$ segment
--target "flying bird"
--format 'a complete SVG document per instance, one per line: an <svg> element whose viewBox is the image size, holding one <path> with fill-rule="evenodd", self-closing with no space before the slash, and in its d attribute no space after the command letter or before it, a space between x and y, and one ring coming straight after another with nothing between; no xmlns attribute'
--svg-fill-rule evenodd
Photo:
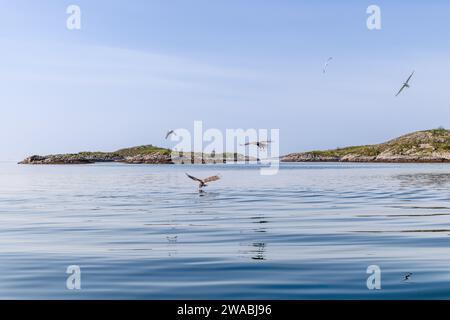
<svg viewBox="0 0 450 320"><path fill-rule="evenodd" d="M402 86L398 92L395 96L397 96L404 90L402 89L408 88L410 87L409 82L412 77L413 76L415 71L414 70L408 78L407 78L406 82L404 82Z"/></svg>
<svg viewBox="0 0 450 320"><path fill-rule="evenodd" d="M411 278L412 273L408 272L404 275L404 277L403 281L405 281L409 280L410 276Z"/></svg>
<svg viewBox="0 0 450 320"><path fill-rule="evenodd" d="M168 131L165 137L166 141L167 140L169 136L173 134L174 135L176 136L176 134L174 130L169 130L171 131Z"/></svg>
<svg viewBox="0 0 450 320"><path fill-rule="evenodd" d="M329 57L326 62L323 68L323 72L325 75L326 71L326 70L329 64L333 58L334 57Z"/></svg>
<svg viewBox="0 0 450 320"><path fill-rule="evenodd" d="M202 188L207 186L207 183L219 180L221 176L217 175L212 176L202 179L197 178L186 173L187 176L191 179L198 182L199 184L199 190L202 190Z"/></svg>
<svg viewBox="0 0 450 320"><path fill-rule="evenodd" d="M273 142L269 140L267 141L260 141L248 142L244 144L244 146L253 145L255 145L259 148L263 149L267 148L268 144L269 144Z"/></svg>

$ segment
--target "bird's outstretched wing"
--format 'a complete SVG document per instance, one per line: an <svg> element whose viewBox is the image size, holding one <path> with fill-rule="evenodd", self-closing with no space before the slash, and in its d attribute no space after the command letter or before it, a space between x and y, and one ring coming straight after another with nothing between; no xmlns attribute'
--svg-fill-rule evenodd
<svg viewBox="0 0 450 320"><path fill-rule="evenodd" d="M323 73L326 73L327 66L328 66L330 62L333 58L331 57L329 57L326 62L323 68Z"/></svg>
<svg viewBox="0 0 450 320"><path fill-rule="evenodd" d="M203 182L207 183L209 182L216 181L220 179L220 176L218 175L213 175L215 176L211 176L204 179Z"/></svg>
<svg viewBox="0 0 450 320"><path fill-rule="evenodd" d="M415 71L413 71L406 81L406 84L408 84L408 83L412 77L414 75Z"/></svg>
<svg viewBox="0 0 450 320"><path fill-rule="evenodd" d="M191 179L198 182L203 183L204 181L200 179L190 175L186 173L187 176Z"/></svg>
<svg viewBox="0 0 450 320"><path fill-rule="evenodd" d="M273 142L269 140L270 141L260 141L259 143L259 147L261 148L265 148L271 143Z"/></svg>
<svg viewBox="0 0 450 320"><path fill-rule="evenodd" d="M172 134L176 135L176 133L172 130L170 131L168 131L165 138L166 139Z"/></svg>
<svg viewBox="0 0 450 320"><path fill-rule="evenodd" d="M403 89L407 86L403 85L395 96L398 96L403 90Z"/></svg>

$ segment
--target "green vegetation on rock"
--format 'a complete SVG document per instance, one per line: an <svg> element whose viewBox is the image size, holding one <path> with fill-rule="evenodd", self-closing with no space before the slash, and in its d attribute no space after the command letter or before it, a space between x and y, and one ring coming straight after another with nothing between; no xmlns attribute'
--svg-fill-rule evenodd
<svg viewBox="0 0 450 320"><path fill-rule="evenodd" d="M294 153L282 157L282 161L328 161L381 162L445 162L450 161L450 131L443 128L421 131L408 134L381 144L358 146L354 146L321 151L313 151L301 153Z"/></svg>
<svg viewBox="0 0 450 320"><path fill-rule="evenodd" d="M163 148L152 146L154 145L143 145L145 146L140 146L122 149L118 150L113 153L124 157L140 155L144 155L158 153L166 155L169 155L171 152L171 150Z"/></svg>

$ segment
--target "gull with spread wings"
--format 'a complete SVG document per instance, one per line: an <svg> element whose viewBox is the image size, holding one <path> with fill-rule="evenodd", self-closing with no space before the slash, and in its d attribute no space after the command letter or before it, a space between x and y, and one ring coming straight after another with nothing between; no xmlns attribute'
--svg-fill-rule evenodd
<svg viewBox="0 0 450 320"><path fill-rule="evenodd" d="M248 142L243 145L244 146L255 145L259 148L263 149L267 148L268 144L272 143L273 142L269 140L267 141L260 141Z"/></svg>
<svg viewBox="0 0 450 320"><path fill-rule="evenodd" d="M407 78L406 82L404 82L402 86L398 92L395 96L397 96L404 90L402 89L409 88L410 88L409 82L412 77L413 76L415 71L414 70L408 78Z"/></svg>
<svg viewBox="0 0 450 320"><path fill-rule="evenodd" d="M199 190L202 190L202 188L207 186L207 183L219 180L220 178L220 176L218 175L211 176L203 179L200 179L190 175L187 173L185 174L191 179L198 182L199 184Z"/></svg>
<svg viewBox="0 0 450 320"><path fill-rule="evenodd" d="M165 137L166 141L167 140L169 136L173 134L174 135L176 136L176 134L174 130L169 130L171 131L168 131Z"/></svg>
<svg viewBox="0 0 450 320"><path fill-rule="evenodd" d="M333 58L334 57L329 57L326 62L323 68L323 72L325 75L328 66L331 61Z"/></svg>

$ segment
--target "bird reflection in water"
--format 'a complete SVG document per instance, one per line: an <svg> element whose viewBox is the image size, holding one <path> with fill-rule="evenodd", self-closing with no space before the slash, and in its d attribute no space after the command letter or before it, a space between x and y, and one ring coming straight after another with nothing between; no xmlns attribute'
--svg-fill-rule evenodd
<svg viewBox="0 0 450 320"><path fill-rule="evenodd" d="M411 272L407 272L404 276L403 281L408 281L412 275L412 273Z"/></svg>
<svg viewBox="0 0 450 320"><path fill-rule="evenodd" d="M168 236L166 237L169 243L176 243L178 239L178 236Z"/></svg>
<svg viewBox="0 0 450 320"><path fill-rule="evenodd" d="M201 197L205 197L204 200L212 198L215 198L219 196L220 194L217 192L212 192L208 191L208 192L203 190L199 190L199 196Z"/></svg>
<svg viewBox="0 0 450 320"><path fill-rule="evenodd" d="M249 218L255 221L253 221L252 222L258 225L254 228L253 231L259 233L266 233L267 231L267 227L265 227L265 224L269 223L268 222L265 218L264 216L256 216L254 217Z"/></svg>
<svg viewBox="0 0 450 320"><path fill-rule="evenodd" d="M266 260L266 248L267 244L265 242L261 241L257 241L252 243L251 242L251 247L247 252L250 256L252 260ZM258 233L266 233L267 229L266 224L270 221L267 221L265 216L264 215L260 215L258 216L250 217L252 223L257 225L256 227L252 229L253 232Z"/></svg>
<svg viewBox="0 0 450 320"><path fill-rule="evenodd" d="M253 254L251 258L253 260L266 260L265 256L266 250L266 244L263 242L255 242L257 243L253 243L252 245L254 249L253 249L249 251Z"/></svg>
<svg viewBox="0 0 450 320"><path fill-rule="evenodd" d="M172 235L174 236L166 236L168 243L167 253L169 257L171 257L177 255L178 251L177 249L178 237L177 235Z"/></svg>

